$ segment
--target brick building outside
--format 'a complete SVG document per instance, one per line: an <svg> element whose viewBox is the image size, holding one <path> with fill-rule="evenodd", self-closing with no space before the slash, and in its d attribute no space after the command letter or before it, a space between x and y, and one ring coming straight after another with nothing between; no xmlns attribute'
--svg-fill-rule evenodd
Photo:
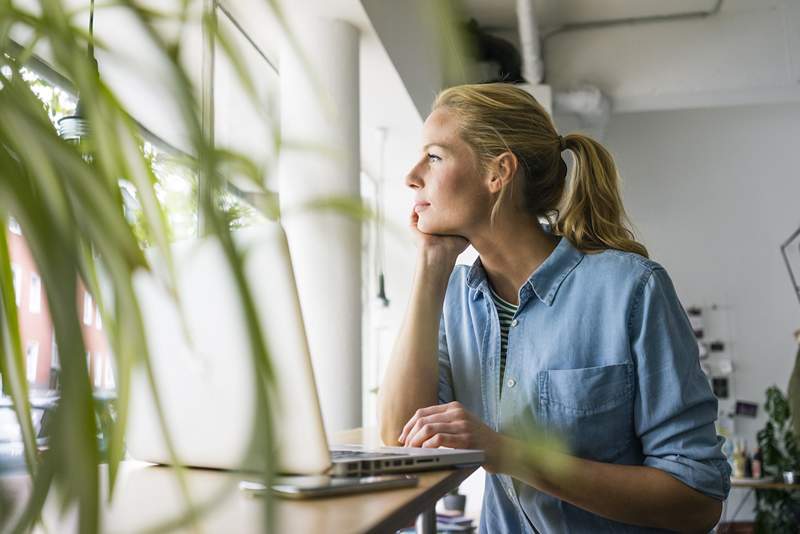
<svg viewBox="0 0 800 534"><path fill-rule="evenodd" d="M44 287L33 257L16 221L10 219L7 231L11 264L27 379L33 394L58 389L58 376L60 369L58 351ZM78 281L76 298L91 380L95 389L102 390L115 389L112 355L109 350L98 307L84 285Z"/></svg>

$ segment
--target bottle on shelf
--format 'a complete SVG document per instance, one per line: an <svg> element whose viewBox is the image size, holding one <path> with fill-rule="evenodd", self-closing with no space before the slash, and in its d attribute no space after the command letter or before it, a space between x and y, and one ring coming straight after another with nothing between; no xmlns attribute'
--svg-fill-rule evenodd
<svg viewBox="0 0 800 534"><path fill-rule="evenodd" d="M751 456L748 452L747 445L745 441L745 446L743 452L745 460L744 473L745 478L753 478L752 464L752 460Z"/></svg>
<svg viewBox="0 0 800 534"><path fill-rule="evenodd" d="M737 478L745 478L745 459L743 447L742 440L736 440L735 445L733 456L734 460L734 476Z"/></svg>
<svg viewBox="0 0 800 534"><path fill-rule="evenodd" d="M763 463L762 453L760 447L756 449L756 450L753 456L752 463L752 477L756 479L761 479L763 475L762 468L762 461Z"/></svg>

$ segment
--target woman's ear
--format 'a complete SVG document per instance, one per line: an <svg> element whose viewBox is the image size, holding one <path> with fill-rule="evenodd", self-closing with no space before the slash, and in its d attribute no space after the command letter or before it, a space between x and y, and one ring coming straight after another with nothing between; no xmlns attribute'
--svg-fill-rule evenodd
<svg viewBox="0 0 800 534"><path fill-rule="evenodd" d="M490 192L497 193L505 186L509 184L517 172L518 164L518 159L512 152L507 151L494 158L489 169L488 183Z"/></svg>

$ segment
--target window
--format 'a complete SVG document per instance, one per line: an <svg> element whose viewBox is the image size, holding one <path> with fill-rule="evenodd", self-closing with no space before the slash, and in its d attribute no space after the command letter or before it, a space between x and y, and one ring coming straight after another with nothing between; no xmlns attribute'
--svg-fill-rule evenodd
<svg viewBox="0 0 800 534"><path fill-rule="evenodd" d="M104 373L104 369L106 365L106 359L103 354L99 353L95 353L94 358L94 368L93 370L94 380L93 380L95 388L102 388L103 384Z"/></svg>
<svg viewBox="0 0 800 534"><path fill-rule="evenodd" d="M83 321L85 325L92 325L94 313L93 306L93 301L91 296L88 292L84 291L83 308Z"/></svg>
<svg viewBox="0 0 800 534"><path fill-rule="evenodd" d="M41 281L39 275L36 273L31 273L29 297L29 311L36 314L40 313L41 307Z"/></svg>
<svg viewBox="0 0 800 534"><path fill-rule="evenodd" d="M22 67L20 70L22 77L28 84L34 94L38 97L55 128L58 122L62 117L70 115L74 113L77 107L77 99L75 96L61 88L48 82L31 69Z"/></svg>
<svg viewBox="0 0 800 534"><path fill-rule="evenodd" d="M12 263L11 266L13 278L13 284L15 296L15 300L18 308L21 304L22 278L23 272L22 268L19 264Z"/></svg>
<svg viewBox="0 0 800 534"><path fill-rule="evenodd" d="M115 389L115 382L113 360L109 354L106 360L105 371L105 389Z"/></svg>
<svg viewBox="0 0 800 534"><path fill-rule="evenodd" d="M60 369L60 362L57 343L56 342L55 334L54 331L51 335L51 368L56 369Z"/></svg>
<svg viewBox="0 0 800 534"><path fill-rule="evenodd" d="M228 221L229 228L234 229L247 227L266 220L263 215L239 196L230 191L226 191L221 194L219 198L219 204Z"/></svg>
<svg viewBox="0 0 800 534"><path fill-rule="evenodd" d="M155 194L167 217L169 236L171 240L181 240L198 236L198 182L196 172L186 164L186 158L163 149L144 139L141 146L142 151L151 168L156 179L154 186ZM141 245L145 247L149 246L151 241L136 188L127 180L120 180L120 187L125 204L125 215Z"/></svg>
<svg viewBox="0 0 800 534"><path fill-rule="evenodd" d="M27 380L32 383L36 381L38 366L38 352L39 346L38 341L31 341L27 343L26 354L26 368Z"/></svg>
<svg viewBox="0 0 800 534"><path fill-rule="evenodd" d="M9 217L9 222L8 227L10 232L17 235L21 235L21 229L17 221L13 217Z"/></svg>
<svg viewBox="0 0 800 534"><path fill-rule="evenodd" d="M142 128L140 148L155 177L154 190L167 218L170 240L180 240L198 236L198 177L190 156L180 151ZM77 97L64 89L52 84L30 68L21 68L22 76L42 103L55 128L59 119L75 112L77 105ZM232 186L220 193L218 204L228 219L231 228L238 228L251 225L264 220L262 215L248 201L242 192ZM152 244L136 189L124 176L119 182L126 217L142 247L146 248ZM263 67L263 55L247 47L250 59L256 61L259 67ZM269 80L260 80L268 85L277 83L277 72L269 70ZM242 128L228 128L234 132L240 132ZM246 119L252 119L251 115L246 115ZM253 139L246 138L250 144Z"/></svg>
<svg viewBox="0 0 800 534"><path fill-rule="evenodd" d="M198 178L197 163L190 154L184 153L141 127L138 142L139 148L154 176L154 191L167 221L167 231L171 241L197 237L200 218L198 214ZM48 75L49 68L40 63L35 69L21 67L20 72L23 79L38 98L55 129L60 118L76 113L77 96L50 81L60 78ZM231 185L227 189L219 192L215 202L227 218L230 228L249 226L262 219L262 214L252 205L257 193L240 190ZM137 190L124 176L120 176L118 182L125 217L142 248L150 246L152 241L143 213L141 200ZM86 354L90 380L96 384L102 381L103 387L111 389L115 387L113 359L110 354L96 354L93 349L104 345L86 345L91 351ZM83 295L78 291L73 302L85 327L92 326L99 332L104 330L102 316L91 295L82 288ZM228 137L234 136L236 141L220 146L237 151L256 147L259 154L263 144L260 136L251 135L249 128L241 128L239 117L228 117L227 124L231 126ZM31 273L30 301L28 308L31 313L42 313L48 302L42 303L42 286L44 282L39 274ZM14 284L17 307L21 306L24 281L22 264L14 267ZM60 369L58 348L52 335L52 355L50 359L50 369ZM8 225L10 233L21 234L19 223L9 217ZM272 160L257 161L258 168L265 167ZM103 334L91 334L92 339L106 339ZM51 335L51 329L41 336L44 341ZM277 72L269 72L272 79L277 80ZM257 121L255 113L245 117ZM258 62L263 59L263 54L256 54ZM225 72L220 71L217 76L224 76ZM235 184L234 175L228 177ZM35 351L38 359L38 344Z"/></svg>
<svg viewBox="0 0 800 534"><path fill-rule="evenodd" d="M144 132L140 147L156 178L155 188L158 199L166 213L172 240L197 236L197 174L186 162L186 156L151 134ZM77 98L67 90L52 84L30 68L21 68L21 72L24 79L41 102L55 129L59 119L74 113L77 106ZM150 242L144 222L142 209L135 190L132 184L123 179L119 183L125 206L125 214L142 246L149 246Z"/></svg>

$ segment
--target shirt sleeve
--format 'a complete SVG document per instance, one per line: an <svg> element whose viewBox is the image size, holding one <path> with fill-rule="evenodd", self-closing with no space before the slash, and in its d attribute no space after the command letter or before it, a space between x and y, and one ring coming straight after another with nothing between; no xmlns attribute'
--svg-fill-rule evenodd
<svg viewBox="0 0 800 534"><path fill-rule="evenodd" d="M438 403L443 404L454 401L453 383L452 378L451 366L447 342L444 318L443 314L440 322L438 340L438 368L439 372L438 395Z"/></svg>
<svg viewBox="0 0 800 534"><path fill-rule="evenodd" d="M641 442L645 465L663 470L687 485L713 498L724 500L730 491L730 467L720 448L725 439L717 435L714 424L717 416L717 401L700 366L697 343L687 316L678 298L670 278L663 268L657 267L646 276L632 308L629 325L637 382L634 415L636 432Z"/></svg>

